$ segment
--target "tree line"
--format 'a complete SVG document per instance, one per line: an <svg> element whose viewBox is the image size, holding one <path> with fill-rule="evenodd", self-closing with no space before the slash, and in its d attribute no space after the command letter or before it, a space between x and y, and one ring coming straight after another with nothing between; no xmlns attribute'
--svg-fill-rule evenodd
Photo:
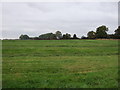
<svg viewBox="0 0 120 90"><path fill-rule="evenodd" d="M27 35L21 35L19 38L19 39L24 40L29 40L27 39L36 40L53 40L66 39L79 39L75 33L72 38L71 35L67 33L62 35L63 34L59 31L56 31L54 35L54 33L49 33L43 34L38 37L30 37Z"/></svg>
<svg viewBox="0 0 120 90"><path fill-rule="evenodd" d="M40 35L37 37L30 37L27 35L20 35L19 39L24 40L29 40L27 39L34 40L53 40L66 39L120 39L120 26L118 26L118 27L114 32L114 34L109 34L107 33L109 29L107 29L109 28L104 25L100 26L97 28L96 29L95 33L94 31L90 31L87 33L87 37L83 36L80 38L78 38L76 34L75 33L72 37L71 34L68 33L64 34L63 34L59 31L54 32L56 33L48 33Z"/></svg>

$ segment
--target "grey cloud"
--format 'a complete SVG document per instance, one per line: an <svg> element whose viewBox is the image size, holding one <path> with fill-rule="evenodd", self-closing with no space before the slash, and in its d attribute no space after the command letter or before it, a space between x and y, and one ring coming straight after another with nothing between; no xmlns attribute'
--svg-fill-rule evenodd
<svg viewBox="0 0 120 90"><path fill-rule="evenodd" d="M109 27L110 28L109 33L113 33L114 31L117 27L118 15L118 10L117 12L118 7L117 6L117 2L105 2L107 3L99 2L86 2L72 3L74 2L68 3L63 2L57 3L53 2L45 3L40 2L42 3L4 3L3 6L3 37L6 38L18 38L19 35L25 33L31 36L37 36L43 33L52 32L56 32L54 31L59 30L65 33L67 32L72 34L76 33L80 38L82 35L86 35L87 32L91 30L94 30L95 32L96 27L100 26L101 25L105 25Z"/></svg>

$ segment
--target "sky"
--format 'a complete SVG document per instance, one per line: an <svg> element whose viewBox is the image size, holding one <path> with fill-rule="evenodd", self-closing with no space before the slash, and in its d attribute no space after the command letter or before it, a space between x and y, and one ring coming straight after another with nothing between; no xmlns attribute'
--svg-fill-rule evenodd
<svg viewBox="0 0 120 90"><path fill-rule="evenodd" d="M96 28L102 25L106 25L109 29L108 33L110 34L114 33L115 29L117 29L118 25L118 3L116 2L3 2L2 5L2 37L0 37L6 39L6 38L10 39L19 38L20 35L22 34L26 34L31 37L35 37L45 33L51 33L49 32L55 33L56 31L60 31L64 34L66 33L70 33L71 35L75 34L79 37L84 36L82 35L86 36L89 31L96 31ZM1 3L0 6L1 8Z"/></svg>

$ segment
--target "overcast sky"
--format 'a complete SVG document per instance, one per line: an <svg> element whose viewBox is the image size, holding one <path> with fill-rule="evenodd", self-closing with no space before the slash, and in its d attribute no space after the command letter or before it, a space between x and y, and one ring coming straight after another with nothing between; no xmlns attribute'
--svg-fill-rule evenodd
<svg viewBox="0 0 120 90"><path fill-rule="evenodd" d="M20 38L18 37L22 34L26 34L32 37L33 36L38 36L42 34L51 32L55 33L58 30L62 32L63 33L69 33L73 35L74 33L78 36L80 37L84 35L85 36L86 36L88 31L92 31L90 30L96 31L96 28L102 25L106 25L109 29L108 33L114 33L114 30L117 28L118 24L118 3L116 2L43 2L33 2L29 3L21 2L22 3L16 2L18 3L13 2L5 3L6 2L2 3L2 30L3 38Z"/></svg>

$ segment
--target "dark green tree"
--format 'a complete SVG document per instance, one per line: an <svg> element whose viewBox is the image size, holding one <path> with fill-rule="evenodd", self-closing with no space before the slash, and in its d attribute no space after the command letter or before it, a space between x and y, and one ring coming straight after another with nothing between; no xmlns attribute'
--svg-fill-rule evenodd
<svg viewBox="0 0 120 90"><path fill-rule="evenodd" d="M71 39L71 35L67 33L65 34L63 34L63 39Z"/></svg>
<svg viewBox="0 0 120 90"><path fill-rule="evenodd" d="M107 38L107 34L108 28L105 26L103 25L99 27L96 29L96 38Z"/></svg>
<svg viewBox="0 0 120 90"><path fill-rule="evenodd" d="M24 40L30 39L29 38L29 36L27 35L21 35L19 38L19 39Z"/></svg>
<svg viewBox="0 0 120 90"><path fill-rule="evenodd" d="M73 36L73 39L78 39L77 35L75 33Z"/></svg>
<svg viewBox="0 0 120 90"><path fill-rule="evenodd" d="M66 39L66 34L63 34L63 39Z"/></svg>
<svg viewBox="0 0 120 90"><path fill-rule="evenodd" d="M81 39L88 39L88 37L82 36Z"/></svg>
<svg viewBox="0 0 120 90"><path fill-rule="evenodd" d="M62 37L62 33L60 31L56 31L56 33L55 34L57 39L61 39Z"/></svg>
<svg viewBox="0 0 120 90"><path fill-rule="evenodd" d="M43 34L39 36L39 39L56 39L56 35L52 33L45 33L47 34Z"/></svg>
<svg viewBox="0 0 120 90"><path fill-rule="evenodd" d="M87 37L90 39L95 39L95 32L94 31L90 31L87 33Z"/></svg>
<svg viewBox="0 0 120 90"><path fill-rule="evenodd" d="M71 37L71 35L67 33L66 34L66 39L70 39Z"/></svg>
<svg viewBox="0 0 120 90"><path fill-rule="evenodd" d="M118 26L118 27L115 31L114 38L116 39L120 39L120 26Z"/></svg>
<svg viewBox="0 0 120 90"><path fill-rule="evenodd" d="M115 31L115 35L118 35L119 37L120 33L120 26L118 26L118 27Z"/></svg>

